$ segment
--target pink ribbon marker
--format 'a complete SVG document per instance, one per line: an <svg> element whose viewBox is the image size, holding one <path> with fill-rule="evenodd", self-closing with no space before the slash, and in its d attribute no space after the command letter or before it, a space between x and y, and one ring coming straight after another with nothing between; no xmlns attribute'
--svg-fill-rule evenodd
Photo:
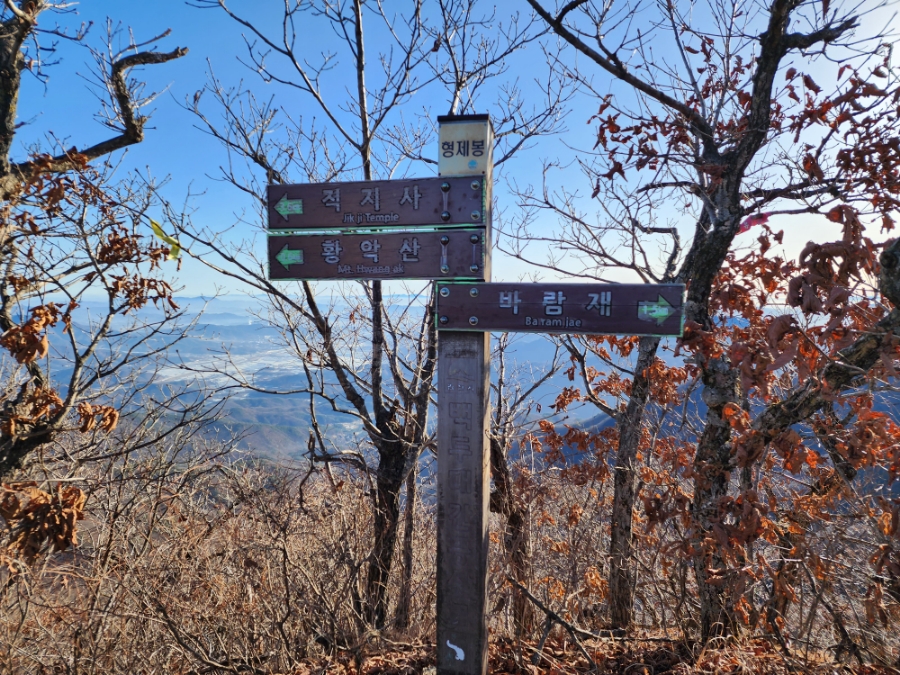
<svg viewBox="0 0 900 675"><path fill-rule="evenodd" d="M753 226L766 224L771 214L769 212L748 216L741 224L738 231L738 234L749 231Z"/></svg>

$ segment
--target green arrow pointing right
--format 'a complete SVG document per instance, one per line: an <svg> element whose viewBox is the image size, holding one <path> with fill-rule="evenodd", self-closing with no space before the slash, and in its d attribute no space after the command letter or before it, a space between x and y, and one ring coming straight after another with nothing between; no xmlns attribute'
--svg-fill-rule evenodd
<svg viewBox="0 0 900 675"><path fill-rule="evenodd" d="M639 302L638 309L638 318L645 321L654 321L659 325L663 325L664 321L678 311L661 295L658 295L658 300L655 302Z"/></svg>
<svg viewBox="0 0 900 675"><path fill-rule="evenodd" d="M276 259L287 271L294 264L304 264L303 249L295 250L289 249L289 245L287 243L277 255Z"/></svg>
<svg viewBox="0 0 900 675"><path fill-rule="evenodd" d="M289 215L303 215L303 199L298 199L292 200L288 198L286 193L275 205L275 210L287 221Z"/></svg>

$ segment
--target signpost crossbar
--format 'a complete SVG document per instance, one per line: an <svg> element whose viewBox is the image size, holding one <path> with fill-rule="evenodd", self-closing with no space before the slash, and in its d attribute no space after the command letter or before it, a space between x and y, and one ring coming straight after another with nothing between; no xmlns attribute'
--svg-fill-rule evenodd
<svg viewBox="0 0 900 675"><path fill-rule="evenodd" d="M484 226L486 209L484 175L473 175L457 177L434 177L355 182L308 184L277 184L267 186L268 230L334 229L368 227L461 226Z"/></svg>
<svg viewBox="0 0 900 675"><path fill-rule="evenodd" d="M684 312L683 301L685 288L682 284L500 283L438 283L436 289L436 313L439 330L478 331L602 334L680 336L683 331Z"/></svg>
<svg viewBox="0 0 900 675"><path fill-rule="evenodd" d="M282 280L369 279L484 279L486 263L486 238L484 229L458 229L445 231L344 233L330 234L301 234L269 235L268 240L269 278Z"/></svg>

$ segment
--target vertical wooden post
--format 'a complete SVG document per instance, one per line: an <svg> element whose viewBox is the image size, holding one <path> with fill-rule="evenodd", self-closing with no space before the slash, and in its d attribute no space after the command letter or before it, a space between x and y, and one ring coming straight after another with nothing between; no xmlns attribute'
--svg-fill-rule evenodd
<svg viewBox="0 0 900 675"><path fill-rule="evenodd" d="M486 612L489 494L489 376L490 334L481 332L440 331L438 341L438 390L437 579L437 675L482 675L487 672L488 647ZM490 280L492 156L493 136L488 115L440 116L440 149L439 172L441 176L481 175L485 198L483 215L485 246L485 281ZM481 153L472 154L477 146Z"/></svg>
<svg viewBox="0 0 900 675"><path fill-rule="evenodd" d="M439 338L438 377L438 506L437 579L437 669L439 675L481 675L487 671L486 597L488 534L489 469L487 448L488 364L490 334L442 331Z"/></svg>

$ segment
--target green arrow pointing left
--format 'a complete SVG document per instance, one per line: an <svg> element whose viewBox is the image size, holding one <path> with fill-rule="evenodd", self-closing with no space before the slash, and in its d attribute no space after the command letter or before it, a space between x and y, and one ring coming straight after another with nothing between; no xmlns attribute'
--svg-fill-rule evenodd
<svg viewBox="0 0 900 675"><path fill-rule="evenodd" d="M289 249L289 245L287 243L276 256L276 260L288 271L291 264L304 264L303 249L295 250Z"/></svg>
<svg viewBox="0 0 900 675"><path fill-rule="evenodd" d="M659 325L663 325L664 321L678 311L661 295L658 295L658 300L655 302L640 302L638 306L638 318L647 321L655 321Z"/></svg>
<svg viewBox="0 0 900 675"><path fill-rule="evenodd" d="M289 200L286 193L275 205L275 210L287 221L289 215L303 215L303 199L299 199Z"/></svg>

